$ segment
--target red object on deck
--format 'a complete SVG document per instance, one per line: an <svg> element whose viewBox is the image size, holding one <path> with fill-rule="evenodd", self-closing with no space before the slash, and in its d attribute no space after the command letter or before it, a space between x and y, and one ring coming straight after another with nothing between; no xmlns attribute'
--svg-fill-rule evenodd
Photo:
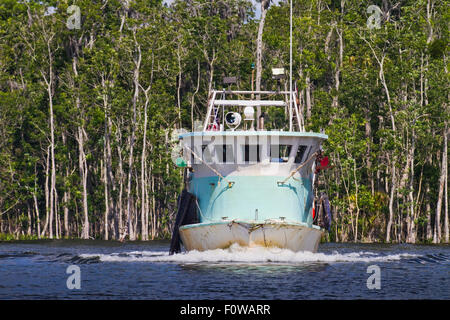
<svg viewBox="0 0 450 320"><path fill-rule="evenodd" d="M325 168L326 167L328 166L329 162L329 160L327 156L324 156L320 162L321 167Z"/></svg>
<svg viewBox="0 0 450 320"><path fill-rule="evenodd" d="M211 124L207 127L207 131L220 131L220 127L218 123L214 123L214 124L211 125Z"/></svg>
<svg viewBox="0 0 450 320"><path fill-rule="evenodd" d="M316 163L316 167L315 174L317 174L321 171L320 170L328 169L329 164L329 160L327 156L324 156L317 159L318 163Z"/></svg>

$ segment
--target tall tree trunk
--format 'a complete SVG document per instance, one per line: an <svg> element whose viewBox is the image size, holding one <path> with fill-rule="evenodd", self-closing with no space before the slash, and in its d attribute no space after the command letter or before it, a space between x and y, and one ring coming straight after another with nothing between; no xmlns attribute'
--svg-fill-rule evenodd
<svg viewBox="0 0 450 320"><path fill-rule="evenodd" d="M389 217L386 229L386 242L390 243L391 229L393 223L394 211L394 198L396 187L396 172L395 159L392 159L391 170L391 187L389 199L389 206L388 204L389 210Z"/></svg>
<svg viewBox="0 0 450 320"><path fill-rule="evenodd" d="M365 137L366 137L368 141L365 158L366 158L366 163L368 179L370 184L372 197L373 196L374 196L375 191L375 187L374 176L372 168L372 158L371 160L372 151L371 147L372 141L372 130L368 108L364 110L365 126Z"/></svg>
<svg viewBox="0 0 450 320"><path fill-rule="evenodd" d="M409 168L410 178L409 191L408 196L408 200L410 203L409 207L409 211L407 215L407 231L406 242L411 243L416 243L415 232L415 224L414 201L414 194L413 196L414 188L414 164L415 142L415 131L413 127L412 132L412 143L410 149L408 153L407 167Z"/></svg>
<svg viewBox="0 0 450 320"><path fill-rule="evenodd" d="M135 89L132 101L133 112L132 121L130 125L131 129L130 140L130 147L128 163L128 174L127 197L127 219L129 239L131 240L135 240L136 236L134 228L134 212L131 207L131 203L132 199L131 195L132 181L133 170L134 156L134 152L135 134L137 111L137 104L139 93L139 80L141 60L141 53L140 46L136 42L135 38L135 43L137 46L137 51L138 57L134 60L135 66L134 75L133 80Z"/></svg>
<svg viewBox="0 0 450 320"><path fill-rule="evenodd" d="M53 220L55 215L56 181L56 175L55 152L54 121L53 110L53 101L52 84L53 80L51 75L50 80L47 84L47 91L49 100L50 126L50 159L51 165L50 182L49 203L50 207L49 222L49 236L51 240L53 237Z"/></svg>
<svg viewBox="0 0 450 320"><path fill-rule="evenodd" d="M446 118L445 122L444 139L445 161L443 161L444 166L445 170L444 177L445 175L445 188L444 197L445 201L444 214L444 222L445 242L448 243L449 241L449 225L448 202L448 158L447 154L448 148L448 138L450 134L450 129L448 126L448 121ZM448 74L447 63L446 55L444 55L444 69L446 74ZM448 115L450 111L448 103L444 104L444 109ZM448 94L448 101L450 98L450 94Z"/></svg>
<svg viewBox="0 0 450 320"><path fill-rule="evenodd" d="M47 40L47 46L49 62L49 73L48 78L43 71L40 71L46 85L46 88L49 101L49 110L50 142L50 161L51 165L50 176L49 204L49 236L51 240L53 237L53 220L55 216L55 209L56 187L56 175L55 152L55 145L54 122L53 99L53 63L52 54L50 46L50 42L53 37Z"/></svg>
<svg viewBox="0 0 450 320"><path fill-rule="evenodd" d="M149 93L151 90L153 82L154 68L154 55L152 52L152 65L151 69L150 82L149 86L145 89L142 88L145 96L144 113L144 126L143 141L141 159L141 232L142 240L147 241L148 239L148 232L149 228L148 221L149 212L148 201L148 190L146 173L147 167L146 163L147 141L148 112L148 107L150 100Z"/></svg>
<svg viewBox="0 0 450 320"><path fill-rule="evenodd" d="M56 192L55 195L55 231L56 239L59 239L60 237L61 231L61 227L59 211L58 212L59 208L58 194Z"/></svg>
<svg viewBox="0 0 450 320"><path fill-rule="evenodd" d="M177 98L178 114L178 118L179 128L183 127L182 126L181 111L181 96L182 76L183 76L182 63L181 65L182 60L180 50L181 52L181 45L179 41L178 46L177 55L178 65L179 73L178 71L177 92Z"/></svg>
<svg viewBox="0 0 450 320"><path fill-rule="evenodd" d="M41 237L45 235L47 232L49 221L50 204L49 177L50 163L49 165L50 159L50 145L47 149L46 164L45 168L46 172L45 177L45 189L44 187L45 193L45 201L46 205L45 216L45 221L43 229L41 235Z"/></svg>
<svg viewBox="0 0 450 320"><path fill-rule="evenodd" d="M432 224L431 206L430 202L431 200L429 197L430 192L431 192L429 184L427 182L426 193L426 197L425 195L426 203L426 216L427 224L426 222L425 240L432 240L433 235Z"/></svg>
<svg viewBox="0 0 450 320"><path fill-rule="evenodd" d="M359 192L359 187L356 174L356 159L353 159L353 171L355 186L355 203L357 211L356 214L356 223L354 237L354 242L357 242L358 240L358 226L359 222L358 222L360 210L359 203L359 198L358 200Z"/></svg>
<svg viewBox="0 0 450 320"><path fill-rule="evenodd" d="M256 91L261 91L262 67L263 43L263 34L264 26L268 8L270 4L270 0L261 0L261 15L258 30L256 50L256 70L255 87ZM261 106L257 106L256 119L257 127L258 131L260 129L259 124L259 119L261 115ZM261 99L259 95L257 95L257 99Z"/></svg>
<svg viewBox="0 0 450 320"><path fill-rule="evenodd" d="M215 49L213 49L212 56L212 58L210 59L207 51L204 51L204 55L206 60L207 60L209 68L208 90L208 95L212 91L214 75L215 67L215 62L217 58Z"/></svg>
<svg viewBox="0 0 450 320"><path fill-rule="evenodd" d="M156 206L155 187L155 175L151 176L151 182L152 202L152 235L151 239L154 240L157 235L156 225L157 223L157 211ZM152 166L151 167L151 171L153 171Z"/></svg>
<svg viewBox="0 0 450 320"><path fill-rule="evenodd" d="M104 186L105 209L104 216L104 239L107 240L109 239L109 235L108 230L109 232L108 223L109 223L108 218L110 213L109 212L109 208L110 202L109 198L108 181L108 173L107 166L106 161L107 163L107 159L106 142L104 145L104 157L102 163L102 167Z"/></svg>
<svg viewBox="0 0 450 320"><path fill-rule="evenodd" d="M201 61L197 60L197 84L196 89L191 98L191 130L192 132L195 130L194 125L194 111L195 101L195 97L199 91L200 87L200 62Z"/></svg>
<svg viewBox="0 0 450 320"><path fill-rule="evenodd" d="M386 232L386 242L390 242L390 232L392 224L394 212L393 203L394 205L394 199L395 193L397 189L396 168L397 157L394 152L392 158L391 177L391 189L389 203L389 219ZM385 53L381 59L378 59L375 53L372 48L373 53L379 64L380 68L379 74L379 78L383 85L385 92L389 109L389 113L391 121L391 124L394 135L394 141L396 140L397 132L395 122L394 113L392 108L390 95L389 91L385 77L384 70L384 60L386 56Z"/></svg>
<svg viewBox="0 0 450 320"><path fill-rule="evenodd" d="M336 92L333 96L333 100L332 105L335 108L337 108L339 103L338 99L338 95L340 86L340 77L341 71L343 68L343 62L344 46L343 35L344 29L343 31L344 26L343 21L344 14L345 0L341 0L341 5L340 24L341 28L340 29L338 25L336 28L336 32L338 36L339 44L339 52L338 61L336 65L335 74L335 86Z"/></svg>
<svg viewBox="0 0 450 320"><path fill-rule="evenodd" d="M148 195L147 191L148 187L146 183L147 182L146 175L146 171L147 167L146 162L147 133L148 119L148 106L150 101L149 94L152 88L153 80L154 55L152 53L152 66L149 86L143 91L145 96L144 113L144 126L143 141L141 159L141 232L142 240L147 241L148 239L148 231L149 227L148 222L149 211L148 204Z"/></svg>
<svg viewBox="0 0 450 320"><path fill-rule="evenodd" d="M447 169L448 164L447 157L448 149L447 144L448 128L446 123L444 131L444 145L442 154L441 173L439 181L438 195L438 199L436 207L435 222L434 226L433 243L440 243L442 235L441 232L441 215L445 185L445 177Z"/></svg>
<svg viewBox="0 0 450 320"><path fill-rule="evenodd" d="M123 215L123 188L125 181L123 169L123 164L122 151L120 145L120 140L117 136L118 144L117 143L118 161L119 189L118 204L118 208L117 212L118 216L119 236L119 240L123 240L126 236L127 232L127 230L124 226ZM118 129L118 134L119 136L120 132Z"/></svg>
<svg viewBox="0 0 450 320"><path fill-rule="evenodd" d="M31 236L32 232L32 219L30 206L28 201L27 203L27 235L30 236Z"/></svg>
<svg viewBox="0 0 450 320"><path fill-rule="evenodd" d="M112 162L111 139L111 128L112 124L108 109L105 109L105 152L104 156L106 181L105 191L108 197L108 202L106 205L108 206L108 210L105 209L105 221L107 220L108 214L112 216L114 221L113 225L113 234L115 239L118 239L120 237L121 217L117 216L119 215L117 208L116 200L113 198L112 194L114 194L116 189L112 169ZM104 108L108 108L107 104Z"/></svg>
<svg viewBox="0 0 450 320"><path fill-rule="evenodd" d="M41 238L40 221L40 215L37 197L37 179L36 166L35 169L34 187L33 194L33 200L34 204L35 216L36 232L39 240ZM2 233L1 227L0 229L0 233ZM1 218L0 221L2 220Z"/></svg>
<svg viewBox="0 0 450 320"><path fill-rule="evenodd" d="M53 89L54 84L53 63L53 53L51 47L52 42L55 34L48 34L44 26L43 28L43 32L46 43L47 52L48 56L48 75L41 69L41 74L46 86L47 95L49 100L49 110L50 142L50 161L51 165L49 199L49 206L50 210L49 219L49 236L52 240L53 236L53 220L56 215L56 208L55 204L57 195L56 194L56 175L55 152L55 138L53 100Z"/></svg>
<svg viewBox="0 0 450 320"><path fill-rule="evenodd" d="M83 219L84 217L82 236L83 239L89 239L89 222L88 207L87 184L87 175L88 173L86 156L84 150L85 131L80 125L78 128L78 134L79 162L79 167L82 190L83 215Z"/></svg>
<svg viewBox="0 0 450 320"><path fill-rule="evenodd" d="M142 240L147 241L148 239L148 209L146 205L147 201L146 200L146 192L147 188L146 183L146 154L147 134L148 116L147 111L149 100L147 91L144 91L146 98L144 109L144 126L143 141L141 159L141 234Z"/></svg>
<svg viewBox="0 0 450 320"><path fill-rule="evenodd" d="M68 235L68 224L69 206L68 208L69 196L70 192L67 186L66 185L64 189L63 200L63 211L64 217L63 215L64 223L64 235L67 239ZM67 147L67 141L66 134L63 130L62 135L62 139L63 145ZM69 164L67 164L65 170L65 180L69 179ZM68 152L67 157L70 164L70 152ZM62 232L60 230L60 236L62 236ZM61 224L60 225L60 229L62 229Z"/></svg>
<svg viewBox="0 0 450 320"><path fill-rule="evenodd" d="M70 192L67 190L65 190L63 198L64 204L64 235L67 239L69 236L69 209L68 205L70 198ZM68 171L66 171L66 178L68 175Z"/></svg>
<svg viewBox="0 0 450 320"><path fill-rule="evenodd" d="M307 72L306 79L306 86L305 90L306 102L306 118L309 120L311 118L312 112L311 90L311 83L309 75L309 72Z"/></svg>
<svg viewBox="0 0 450 320"><path fill-rule="evenodd" d="M448 203L448 163L444 163L445 165L445 193L444 191L445 206L444 213L445 211L444 222L445 238L445 242L448 243L449 241L449 224ZM448 150L448 137L450 133L447 128L447 130L447 134L445 135L444 142L445 149ZM446 122L446 127L447 127L447 123Z"/></svg>

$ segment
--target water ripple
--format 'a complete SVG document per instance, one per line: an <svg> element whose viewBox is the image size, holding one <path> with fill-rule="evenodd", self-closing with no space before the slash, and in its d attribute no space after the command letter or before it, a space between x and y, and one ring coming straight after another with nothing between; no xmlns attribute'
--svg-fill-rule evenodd
<svg viewBox="0 0 450 320"><path fill-rule="evenodd" d="M450 256L446 254L440 253L436 253L438 254L428 254L421 256L416 257L409 260L410 262L424 264L449 264L450 262Z"/></svg>

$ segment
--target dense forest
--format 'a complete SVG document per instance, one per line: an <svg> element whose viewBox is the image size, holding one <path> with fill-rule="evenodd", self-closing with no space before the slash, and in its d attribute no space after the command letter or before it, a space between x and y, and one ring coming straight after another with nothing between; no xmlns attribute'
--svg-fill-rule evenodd
<svg viewBox="0 0 450 320"><path fill-rule="evenodd" d="M169 237L176 210L177 198L183 186L183 171L172 163L173 133L178 128L193 129L204 116L209 89L221 88L223 76L237 76L239 89L250 89L254 64L259 60L262 69L257 71L261 89L272 89L271 67L289 67L289 5L288 1L210 0L80 0L68 1L0 0L0 232L2 239L79 238L144 240ZM448 191L449 83L448 54L450 3L446 0L293 0L293 73L307 130L323 131L330 137L324 147L333 167L320 175L320 191L326 191L331 201L334 220L329 241L430 242L449 242ZM286 124L282 115L271 109L266 117L267 127Z"/></svg>

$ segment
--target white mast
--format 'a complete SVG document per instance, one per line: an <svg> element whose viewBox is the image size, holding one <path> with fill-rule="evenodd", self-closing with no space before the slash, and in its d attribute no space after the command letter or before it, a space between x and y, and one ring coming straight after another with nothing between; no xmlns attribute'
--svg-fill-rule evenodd
<svg viewBox="0 0 450 320"><path fill-rule="evenodd" d="M290 119L289 126L289 130L292 131L292 83L292 0L290 0L290 68L289 83L290 81L289 88L290 86L289 93L289 115Z"/></svg>

